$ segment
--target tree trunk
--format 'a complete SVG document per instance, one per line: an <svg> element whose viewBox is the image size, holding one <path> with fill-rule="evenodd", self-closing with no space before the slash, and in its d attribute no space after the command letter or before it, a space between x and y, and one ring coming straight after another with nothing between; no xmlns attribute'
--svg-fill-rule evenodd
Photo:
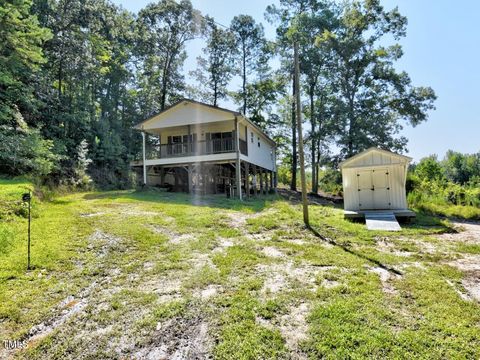
<svg viewBox="0 0 480 360"><path fill-rule="evenodd" d="M292 176L291 180L290 189L296 191L297 189L297 151L296 116L295 103L293 100L291 107L292 119L291 127L292 133L292 157L291 170ZM295 79L295 74L292 77L292 92L293 98L296 94Z"/></svg>
<svg viewBox="0 0 480 360"><path fill-rule="evenodd" d="M315 81L310 83L309 91L310 103L310 111L311 133L311 160L312 174L312 178L311 182L312 192L316 194L318 192L317 181L316 157L316 153L315 149L316 145L316 123L314 107L314 94L316 85Z"/></svg>
<svg viewBox="0 0 480 360"><path fill-rule="evenodd" d="M247 116L246 115L247 102L246 97L246 51L245 44L243 44L243 64L242 75L243 79L242 85L243 105L243 115Z"/></svg>

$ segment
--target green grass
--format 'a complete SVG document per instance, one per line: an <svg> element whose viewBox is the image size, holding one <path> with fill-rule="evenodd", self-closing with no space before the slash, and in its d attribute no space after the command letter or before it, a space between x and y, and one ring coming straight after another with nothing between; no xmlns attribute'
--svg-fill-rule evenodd
<svg viewBox="0 0 480 360"><path fill-rule="evenodd" d="M334 207L310 206L311 226L321 237L303 226L301 207L274 195L242 202L218 196L192 198L188 195L145 191L113 191L68 194L46 201L35 200L32 228L32 257L34 269L26 272L26 219L19 213L10 211L0 222L0 304L0 340L26 338L32 326L56 318L79 302L85 306L67 318L50 333L30 344L27 350L14 353L17 358L39 359L60 358L66 353L75 358L131 358L163 346L170 356L186 341L209 345L208 352L218 359L282 359L299 352L310 358L480 358L480 308L478 302L465 300L457 292L466 292L461 280L470 275L447 264L451 260L480 254L478 244L458 242L450 244L438 239L437 235L453 231L449 222L420 212L415 223L403 225L400 233L366 231L364 224L344 221L342 210ZM23 180L0 180L0 200L16 200L30 183ZM373 269L390 269L387 289ZM304 333L297 342L290 338L296 331ZM380 248L379 242L389 244L391 251ZM298 320L298 309L307 309Z"/></svg>
<svg viewBox="0 0 480 360"><path fill-rule="evenodd" d="M416 208L429 214L461 219L474 220L480 220L480 208L473 206L466 206L447 204L425 203L416 205Z"/></svg>

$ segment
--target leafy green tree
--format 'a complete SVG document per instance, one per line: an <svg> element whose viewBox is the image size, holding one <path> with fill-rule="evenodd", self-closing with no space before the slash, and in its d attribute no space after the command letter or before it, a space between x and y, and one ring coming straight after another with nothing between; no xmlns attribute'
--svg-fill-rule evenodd
<svg viewBox="0 0 480 360"><path fill-rule="evenodd" d="M414 126L427 119L428 111L434 108L433 103L436 97L434 91L428 87L413 87L409 76L404 72L397 72L393 65L403 54L400 44L385 47L383 39L387 36L397 40L405 35L407 19L399 13L397 8L386 12L378 0L347 2L339 19L339 24L335 31L325 31L317 37L317 46L329 49L332 55L329 66L341 105L342 111L339 115L338 122L337 142L343 156L350 156L371 146L379 146L399 151L405 150L407 138L396 136L402 128L401 119Z"/></svg>
<svg viewBox="0 0 480 360"><path fill-rule="evenodd" d="M235 40L235 50L238 54L236 61L237 72L240 76L242 81L242 88L235 98L238 103L242 104L241 110L243 114L247 115L248 105L248 94L247 89L251 75L258 77L259 73L266 73L268 68L268 45L265 38L263 26L256 23L252 17L248 15L238 15L233 18L230 27L230 31L234 34Z"/></svg>
<svg viewBox="0 0 480 360"><path fill-rule="evenodd" d="M29 128L18 111L14 117L15 122L15 126L7 125L0 125L0 173L12 175L19 175L30 174L39 177L44 177L50 174L54 170L60 159L52 150L53 146L53 141L43 139L38 129Z"/></svg>
<svg viewBox="0 0 480 360"><path fill-rule="evenodd" d="M432 155L421 159L419 163L415 167L415 175L417 175L420 180L428 180L426 181L440 180L444 179L444 170L438 160L436 155Z"/></svg>
<svg viewBox="0 0 480 360"><path fill-rule="evenodd" d="M464 154L450 150L446 153L445 157L441 163L445 171L445 176L451 181L463 185L467 184L471 179L475 178L480 177L480 153L474 154Z"/></svg>
<svg viewBox="0 0 480 360"><path fill-rule="evenodd" d="M53 142L44 139L35 125L35 115L38 110L39 104L34 95L34 87L38 71L45 60L42 50L42 44L51 37L49 30L41 27L36 16L31 14L30 9L33 2L26 0L0 1L0 154L0 172L17 175L31 173L41 176L49 174L53 169L58 159L52 152Z"/></svg>
<svg viewBox="0 0 480 360"><path fill-rule="evenodd" d="M33 95L34 74L45 61L42 51L42 44L51 37L50 31L40 26L37 17L30 13L32 2L28 0L17 0L7 1L0 1L0 40L1 44L0 51L0 124L9 124L11 128L17 126L16 119L19 113L29 121L29 115L35 111L37 103Z"/></svg>
<svg viewBox="0 0 480 360"><path fill-rule="evenodd" d="M168 0L162 0L156 3L149 4L139 12L137 23L137 31L138 39L137 55L141 63L141 68L138 78L142 101L143 113L147 114L163 110L168 102L175 98L184 89L184 79L181 70L186 57L185 46L186 42L200 35L204 28L204 20L200 13L193 8L190 0L182 0L178 3Z"/></svg>
<svg viewBox="0 0 480 360"><path fill-rule="evenodd" d="M231 31L227 30L223 30L215 23L213 19L207 18L207 41L206 46L203 50L204 57L201 56L197 58L198 68L193 75L206 91L201 91L202 97L207 99L214 106L218 106L218 101L227 97L228 92L227 87L234 74L234 59L233 54L235 47L235 39Z"/></svg>

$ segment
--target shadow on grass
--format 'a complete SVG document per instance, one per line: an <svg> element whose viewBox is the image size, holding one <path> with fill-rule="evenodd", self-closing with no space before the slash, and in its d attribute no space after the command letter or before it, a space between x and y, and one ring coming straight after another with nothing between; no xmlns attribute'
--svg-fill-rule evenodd
<svg viewBox="0 0 480 360"><path fill-rule="evenodd" d="M344 245L345 244L338 243L334 240L327 237L323 235L311 226L306 227L317 237L326 242L332 245L340 248L347 253L367 261L381 268L397 275L404 275L400 271L392 267L386 265L376 259L373 258L354 250L349 247Z"/></svg>
<svg viewBox="0 0 480 360"><path fill-rule="evenodd" d="M150 190L138 190L134 191L117 191L97 193L89 193L82 196L86 200L94 200L98 199L119 200L119 199L134 200L162 204L166 203L180 205L188 205L201 206L213 208L241 211L249 211L258 212L263 210L269 203L280 199L279 195L262 195L255 197L250 197L241 201L237 199L228 198L224 195L192 195L184 193L172 192L166 192Z"/></svg>

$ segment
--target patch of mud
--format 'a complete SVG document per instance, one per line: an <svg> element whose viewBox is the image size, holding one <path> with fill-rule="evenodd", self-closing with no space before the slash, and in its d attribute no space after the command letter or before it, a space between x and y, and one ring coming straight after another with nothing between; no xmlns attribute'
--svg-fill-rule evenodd
<svg viewBox="0 0 480 360"><path fill-rule="evenodd" d="M159 324L155 333L150 342L144 347L134 352L133 358L138 359L149 359L156 360L163 359L180 360L201 359L212 358L209 355L213 346L213 340L209 334L209 325L205 320L200 317L188 317L184 318L175 318Z"/></svg>
<svg viewBox="0 0 480 360"><path fill-rule="evenodd" d="M391 281L395 279L398 279L402 276L392 273L392 272L380 267L369 267L368 270L378 275L380 279L382 286L383 291L388 294L392 294L393 295L398 293L398 292L395 288L391 282Z"/></svg>

